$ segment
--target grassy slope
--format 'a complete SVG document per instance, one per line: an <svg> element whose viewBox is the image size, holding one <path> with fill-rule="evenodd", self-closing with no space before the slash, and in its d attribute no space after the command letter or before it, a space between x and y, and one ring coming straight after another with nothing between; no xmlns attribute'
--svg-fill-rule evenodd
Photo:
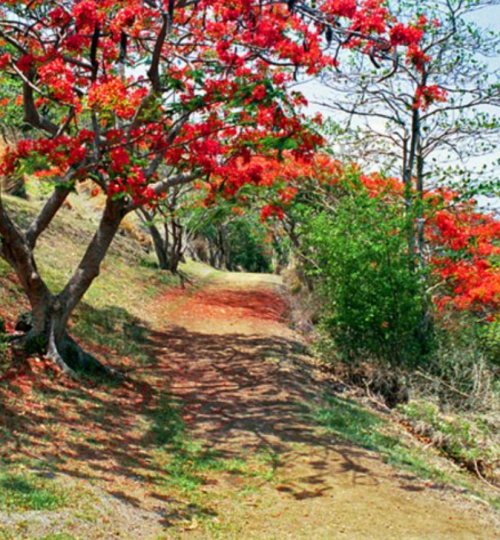
<svg viewBox="0 0 500 540"><path fill-rule="evenodd" d="M486 502L494 509L500 510L500 500L498 488L492 486L469 472L460 459L432 443L429 437L410 435L414 430L408 430L409 424L408 419L414 418L419 421L422 402L413 402L408 406L402 406L399 411L390 416L378 413L374 410L352 399L335 396L326 396L320 406L314 406L311 412L315 421L342 440L350 442L377 453L388 463L399 469L403 469L437 487L450 487L473 499ZM480 445L482 441L476 440L476 446Z"/></svg>
<svg viewBox="0 0 500 540"><path fill-rule="evenodd" d="M102 359L131 375L131 381L117 387L87 383L80 386L62 378L41 359L17 360L13 367L0 364L0 444L0 538L52 538L109 537L114 534L133 535L136 530L144 537L155 537L159 505L170 509L162 517L164 526L172 526L172 532L202 526L214 534L238 533L240 524L219 522L216 510L217 503L199 487L219 475L230 474L240 477L242 494L258 489L258 482L275 482L272 456L260 455L245 461L223 459L205 447L203 441L192 441L182 419L181 406L168 394L156 359L165 340L161 333L164 313L157 308L160 297L162 306L180 303L186 292L180 289L178 280L153 268L152 261L135 239L120 234L105 262L102 273L75 314L72 325L73 334ZM398 435L387 421L352 402L338 398L329 398L310 412L316 421L341 438L379 452L389 461L434 481L459 483L471 492L477 488L467 483L463 472L444 467L442 460ZM90 202L73 202L73 209L64 209L38 248L42 272L54 290L69 276L95 226L94 210ZM11 324L27 307L10 270L0 260L0 312ZM29 220L37 203L9 199L8 204L22 219ZM185 269L196 283L202 281L209 271L202 267L191 265Z"/></svg>

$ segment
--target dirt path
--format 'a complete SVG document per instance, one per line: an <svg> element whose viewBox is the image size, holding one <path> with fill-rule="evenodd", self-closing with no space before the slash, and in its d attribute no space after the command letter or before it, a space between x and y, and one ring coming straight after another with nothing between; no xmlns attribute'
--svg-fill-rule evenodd
<svg viewBox="0 0 500 540"><path fill-rule="evenodd" d="M115 307L93 312L94 321L121 323L122 331L103 326L101 332L114 332L112 342L131 351L132 359L113 351L115 366L129 375L119 386L78 383L58 374L40 358L32 357L25 363L14 363L0 384L0 508L5 508L4 486L17 497L40 492L38 485L62 488L66 501L52 510L0 511L0 540L45 538L158 540L171 539L349 539L500 539L494 516L484 505L474 504L454 492L437 489L384 464L375 454L335 440L311 420L310 407L323 396L324 386L300 338L287 325L287 305L279 293L280 280L274 276L211 273L209 269L197 286L189 288L169 288L142 313L133 314ZM190 429L184 433L172 395L179 397L184 421ZM19 474L8 481L2 471ZM94 349L103 359L108 349Z"/></svg>
<svg viewBox="0 0 500 540"><path fill-rule="evenodd" d="M243 274L229 274L218 277L170 310L165 331L168 337L164 358L173 381L172 391L186 403L186 417L195 432L228 458L245 459L266 454L274 463L276 482L263 482L257 492L241 495L236 505L235 499L241 491L237 478L225 474L213 485L205 488L221 501L218 511L220 515L231 514L231 519L244 524L234 538L282 539L286 538L447 539L454 538L487 539L500 538L500 534L487 509L463 500L456 494L428 487L411 476L393 470L372 453L334 440L320 432L304 415L304 405L313 402L323 391L304 359L302 342L286 325L286 306L277 291L278 277ZM207 538L207 531L194 530L184 533L193 538Z"/></svg>

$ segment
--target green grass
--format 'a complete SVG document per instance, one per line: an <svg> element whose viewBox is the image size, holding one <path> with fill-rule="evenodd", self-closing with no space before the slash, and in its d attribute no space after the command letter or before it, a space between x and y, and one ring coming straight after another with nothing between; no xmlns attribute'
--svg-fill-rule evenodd
<svg viewBox="0 0 500 540"><path fill-rule="evenodd" d="M76 540L75 537L68 534L62 533L57 533L55 534L51 534L41 537L37 537L36 540Z"/></svg>
<svg viewBox="0 0 500 540"><path fill-rule="evenodd" d="M449 476L443 471L432 464L424 452L416 448L411 448L400 439L388 434L389 423L351 400L331 396L327 396L320 407L313 409L313 417L321 425L344 441L351 442L369 450L379 453L388 463L405 468L419 477L439 482L446 482L450 480Z"/></svg>
<svg viewBox="0 0 500 540"><path fill-rule="evenodd" d="M0 510L11 512L17 512L33 510L39 511L46 510L56 510L65 506L67 501L67 496L61 489L57 488L51 483L30 473L22 473L0 472Z"/></svg>
<svg viewBox="0 0 500 540"><path fill-rule="evenodd" d="M149 413L150 431L147 437L152 437L154 448L152 452L154 467L158 472L153 475L155 488L160 494L184 502L176 508L174 522L183 527L198 527L206 533L207 537L238 538L243 534L240 528L239 518L234 515L224 515L221 520L219 514L222 500L234 509L239 509L246 497L259 493L263 483L273 482L278 457L272 452L261 451L246 459L226 455L206 445L205 441L195 440L186 428L182 418L180 404L170 398L165 398ZM225 491L211 490L209 486L219 483L223 477L229 476L237 482L238 489Z"/></svg>
<svg viewBox="0 0 500 540"><path fill-rule="evenodd" d="M206 482L206 473L218 471L240 474L246 474L246 463L239 459L227 459L218 452L206 447L202 442L196 441L187 433L185 425L181 417L179 404L170 399L163 398L155 409L150 413L151 431L156 447L155 458L163 471L159 482L164 486L174 487L178 489L184 494L196 491L199 486Z"/></svg>
<svg viewBox="0 0 500 540"><path fill-rule="evenodd" d="M21 531L25 533L25 530L23 531L28 526L28 522L22 522L18 524L16 532L13 532L0 528L0 540L15 540L20 538ZM30 536L30 539L35 540L77 540L77 538L71 535L64 533L56 533L40 536ZM23 533L23 538L27 538L26 537Z"/></svg>
<svg viewBox="0 0 500 540"><path fill-rule="evenodd" d="M353 443L369 450L377 452L385 461L394 466L408 471L416 476L443 486L455 486L464 492L484 500L495 509L500 510L500 499L497 493L488 489L486 485L464 470L452 465L450 461L439 457L437 451L432 450L412 444L409 440L390 434L396 430L390 420L386 420L351 400L330 396L326 396L321 405L311 410L314 420L342 440ZM498 449L490 445L482 446L479 439L471 438L470 424L466 421L446 422L441 415L436 415L435 408L427 404L416 404L412 402L409 406L405 406L401 409L416 419L424 419L437 425L446 433L455 435L459 434L469 442L475 440L474 447L468 451L476 456L477 444L487 456ZM444 451L444 457L450 458Z"/></svg>

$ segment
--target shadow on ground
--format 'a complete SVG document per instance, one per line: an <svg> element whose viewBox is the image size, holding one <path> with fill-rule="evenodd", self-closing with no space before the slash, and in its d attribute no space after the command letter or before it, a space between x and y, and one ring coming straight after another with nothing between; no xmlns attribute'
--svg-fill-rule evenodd
<svg viewBox="0 0 500 540"><path fill-rule="evenodd" d="M182 326L168 325L163 332L151 330L145 322L118 308L93 309L85 305L76 319L75 329L85 341L94 341L93 352L128 375L122 384L104 385L89 381L78 383L60 377L39 358L15 365L0 382L0 455L5 464L23 464L44 474L59 473L97 483L111 496L131 507L152 510L158 517L158 522L165 527L186 516L210 514L212 510L165 495L161 488L169 472L153 458L156 452L164 447L172 455L185 449L178 441L186 423L194 435L202 440L208 451L220 458L245 460L256 454L267 456L274 469L286 467L288 454L294 449L294 459L301 456L308 459L308 474L300 479L300 487L281 486L281 490L300 500L320 496L332 487L324 480L334 460L339 471L351 471L352 482L375 483L379 482L360 461L366 463L367 455L362 450L319 435L308 413L309 405L324 394L304 359L304 347L300 342L273 335L230 333L215 334L191 331ZM227 307L247 306L248 293L231 291ZM131 358L123 358L125 351L132 352ZM218 305L225 305L223 294Z"/></svg>

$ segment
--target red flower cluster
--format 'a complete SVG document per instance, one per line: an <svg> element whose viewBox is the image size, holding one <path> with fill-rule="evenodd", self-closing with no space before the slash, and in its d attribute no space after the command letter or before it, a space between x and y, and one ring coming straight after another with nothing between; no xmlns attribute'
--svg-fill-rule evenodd
<svg viewBox="0 0 500 540"><path fill-rule="evenodd" d="M75 76L73 72L60 56L42 65L39 70L39 76L42 83L44 83L51 92L54 98L63 102L74 104L80 102L76 98L74 92Z"/></svg>
<svg viewBox="0 0 500 540"><path fill-rule="evenodd" d="M150 205L155 203L159 199L152 187L148 183L142 170L136 166L131 166L126 177L116 176L110 183L108 189L108 195L112 197L123 195L129 196L134 204L143 205Z"/></svg>
<svg viewBox="0 0 500 540"><path fill-rule="evenodd" d="M344 17L350 19L354 17L357 11L357 4L356 0L327 0L321 7L322 11L326 14L331 17L331 21L335 17Z"/></svg>
<svg viewBox="0 0 500 540"><path fill-rule="evenodd" d="M492 216L478 213L472 204L460 204L457 209L441 210L436 213L432 220L429 238L434 247L434 255L432 262L436 276L445 281L448 290L439 295L436 300L441 308L450 304L458 308L476 311L497 310L500 306L500 270L495 262L500 254L500 222Z"/></svg>
<svg viewBox="0 0 500 540"><path fill-rule="evenodd" d="M351 29L354 31L369 35L373 34L383 36L387 31L387 24L391 18L389 11L381 0L364 0L358 9L352 17Z"/></svg>
<svg viewBox="0 0 500 540"><path fill-rule="evenodd" d="M141 102L147 93L147 89L134 87L131 83L129 87L119 76L114 77L106 77L101 81L92 85L89 89L88 94L88 100L87 104L89 108L94 109L102 113L116 114L119 118L132 118Z"/></svg>
<svg viewBox="0 0 500 540"><path fill-rule="evenodd" d="M413 108L419 108L425 111L432 103L439 102L445 102L447 98L447 91L435 85L431 86L421 86L417 88L415 95L414 103Z"/></svg>
<svg viewBox="0 0 500 540"><path fill-rule="evenodd" d="M272 205L265 205L261 210L261 221L265 221L272 217L275 217L280 220L284 219L285 214L283 208L278 206Z"/></svg>
<svg viewBox="0 0 500 540"><path fill-rule="evenodd" d="M25 161L36 160L38 156L42 156L47 164L45 167L41 167L39 172L41 176L54 176L61 178L70 167L81 164L87 153L88 143L93 140L94 134L87 130L82 130L77 137L72 137L65 135L49 139L25 140L20 141L15 148L8 148L3 157L0 167L0 175L8 176L14 174L20 161Z"/></svg>
<svg viewBox="0 0 500 540"><path fill-rule="evenodd" d="M424 32L422 29L412 26L399 23L390 29L390 41L393 46L403 45L404 46L411 46L409 45L417 46L423 38Z"/></svg>

